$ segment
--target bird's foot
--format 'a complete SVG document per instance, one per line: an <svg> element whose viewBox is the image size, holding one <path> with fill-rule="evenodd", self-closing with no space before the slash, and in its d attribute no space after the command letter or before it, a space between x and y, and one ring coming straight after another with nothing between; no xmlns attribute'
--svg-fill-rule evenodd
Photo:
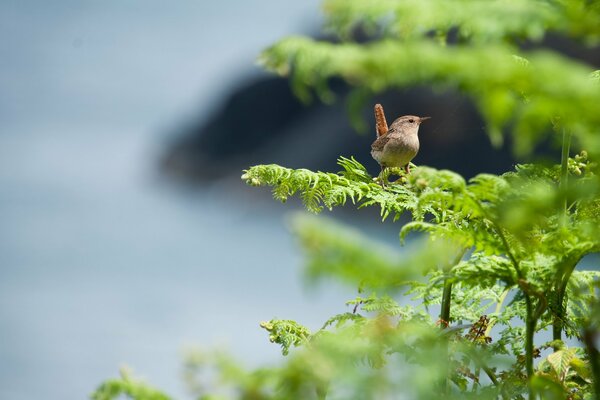
<svg viewBox="0 0 600 400"><path fill-rule="evenodd" d="M382 175L381 173L375 178L373 178L374 181L383 188L385 189L387 187L386 184L386 179Z"/></svg>
<svg viewBox="0 0 600 400"><path fill-rule="evenodd" d="M394 167L390 167L386 169L385 178L389 184L405 184L407 181L404 172L401 168ZM396 180L390 181L390 176L394 176L398 178Z"/></svg>
<svg viewBox="0 0 600 400"><path fill-rule="evenodd" d="M377 184L381 186L385 189L386 187L386 182L388 177L386 173L386 167L381 166L381 170L378 176L377 177L373 179Z"/></svg>
<svg viewBox="0 0 600 400"><path fill-rule="evenodd" d="M374 181L385 189L390 185L396 184L405 185L408 181L408 176L410 173L410 167L411 166L407 165L403 168L395 167L384 167L376 178L374 178ZM390 182L390 176L397 176L398 178Z"/></svg>

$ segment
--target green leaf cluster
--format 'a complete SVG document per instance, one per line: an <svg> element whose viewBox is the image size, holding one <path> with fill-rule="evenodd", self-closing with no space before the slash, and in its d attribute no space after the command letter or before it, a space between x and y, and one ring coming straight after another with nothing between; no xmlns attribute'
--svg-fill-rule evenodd
<svg viewBox="0 0 600 400"><path fill-rule="evenodd" d="M267 322L261 322L260 326L269 332L269 340L273 343L280 344L283 355L287 355L291 346L298 346L304 344L310 335L310 331L308 329L294 321L290 320L280 320L274 319Z"/></svg>
<svg viewBox="0 0 600 400"><path fill-rule="evenodd" d="M297 193L309 210L318 213L325 207L342 206L349 200L356 207L380 207L382 220L392 215L395 221L405 212L413 220L403 225L400 234L401 240L414 231L426 232L428 238L412 247L408 254L383 247L350 228L318 218L296 217L292 226L307 256L306 272L312 278L333 278L353 285L370 294L348 301L354 310L334 316L323 325L327 333L317 332L308 341L311 355L316 350L312 343L315 337L334 337L340 347L350 337L367 338L366 329L383 321L391 336L375 340L382 347L375 356L366 345L363 356L373 368L387 368L392 354L404 354L403 361L411 365L422 362L443 375L430 372L427 387L439 389L445 380L446 394L458 392L461 396L477 393L483 396L511 398L536 393L546 396L561 396L566 393L574 398L583 398L592 393L590 356L581 349L557 350L535 368L533 362L541 349L534 346L533 335L548 328L553 330L555 345L559 346L563 335L582 340L582 328L590 324L592 308L598 301L597 286L600 272L574 269L584 256L600 250L600 214L595 212L600 192L594 163L584 152L566 160L564 176L561 165L549 166L524 164L501 176L481 174L467 182L456 173L415 166L412 173L385 187L378 184L355 159L340 158L341 171L336 174L287 169L276 165L256 166L246 171L243 177L249 184L272 186L275 199L284 201ZM430 341L417 341L416 349L403 340L399 347L385 348L388 341L397 343L397 336L416 327L430 331ZM451 367L445 367L426 357L412 359L405 354L418 353L422 346L438 347ZM475 326L483 315L487 321L476 340L461 332L463 326ZM557 366L556 361L574 353L575 367ZM436 311L449 304L448 316L436 320ZM392 295L408 299L412 304L402 306ZM442 325L451 337L437 333ZM358 314L359 309L373 316ZM391 384L390 393L398 389Z"/></svg>
<svg viewBox="0 0 600 400"><path fill-rule="evenodd" d="M91 400L112 400L121 399L125 396L130 399L157 400L170 400L171 398L159 391L153 388L144 382L133 377L129 371L125 369L121 369L121 378L108 380L101 384L91 396Z"/></svg>

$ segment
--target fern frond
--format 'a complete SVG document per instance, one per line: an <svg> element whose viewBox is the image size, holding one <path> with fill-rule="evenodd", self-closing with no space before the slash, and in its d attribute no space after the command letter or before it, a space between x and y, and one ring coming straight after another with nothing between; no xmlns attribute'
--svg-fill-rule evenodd
<svg viewBox="0 0 600 400"><path fill-rule="evenodd" d="M411 311L413 307L402 307L393 299L387 295L380 297L374 294L366 298L359 297L346 303L350 305L360 306L361 309L367 312L376 312L383 315L392 316L400 316L407 317L412 315Z"/></svg>
<svg viewBox="0 0 600 400"><path fill-rule="evenodd" d="M347 226L303 215L299 215L292 220L292 229L299 239L307 257L305 272L310 279L318 279L333 277L349 284L363 288L378 288L397 292L407 281L418 279L425 273L438 268L450 255L456 253L456 247L448 242L438 241L424 241L419 248L415 247L409 254L400 253L394 250L376 243Z"/></svg>
<svg viewBox="0 0 600 400"><path fill-rule="evenodd" d="M151 387L142 381L132 377L126 370L121 369L121 379L111 379L102 383L90 397L94 400L112 400L121 399L124 395L133 400L170 400L171 398L163 393Z"/></svg>
<svg viewBox="0 0 600 400"><path fill-rule="evenodd" d="M261 322L259 326L269 332L269 341L280 345L284 356L289 354L289 350L292 346L296 347L307 343L311 335L310 331L305 327L292 320L285 320L273 319L267 322Z"/></svg>
<svg viewBox="0 0 600 400"><path fill-rule="evenodd" d="M349 37L356 26L361 26L369 32L382 32L386 36L406 39L425 36L433 30L445 35L451 29L456 29L460 39L476 42L494 42L511 38L526 38L530 40L540 40L546 32L558 32L569 35L574 32L587 35L591 39L600 37L600 29L593 23L600 18L599 10L592 7L575 6L575 2L559 2L518 0L508 3L500 1L468 1L448 2L441 0L411 0L399 2L391 0L366 1L354 0L326 0L324 7L329 27L343 37Z"/></svg>
<svg viewBox="0 0 600 400"><path fill-rule="evenodd" d="M350 321L357 323L363 322L367 319L365 317L359 314L347 312L342 314L338 314L328 319L322 326L321 331L331 326L335 328L339 328L343 326Z"/></svg>
<svg viewBox="0 0 600 400"><path fill-rule="evenodd" d="M274 199L284 202L290 197L299 193L307 209L315 213L321 212L324 206L330 209L335 206L344 205L349 198L354 202L362 200L366 195L379 192L381 188L373 182L363 165L354 160L342 158L338 162L346 169L339 174L309 171L305 169L291 169L272 164L255 166L245 171L242 177L248 184L255 186L272 186Z"/></svg>
<svg viewBox="0 0 600 400"><path fill-rule="evenodd" d="M487 255L477 252L472 254L469 259L461 262L452 268L452 273L456 278L460 282L467 285L475 285L485 287L491 287L497 284L497 281L502 281L508 287L515 285L518 281L513 267L509 260L503 257L492 255Z"/></svg>

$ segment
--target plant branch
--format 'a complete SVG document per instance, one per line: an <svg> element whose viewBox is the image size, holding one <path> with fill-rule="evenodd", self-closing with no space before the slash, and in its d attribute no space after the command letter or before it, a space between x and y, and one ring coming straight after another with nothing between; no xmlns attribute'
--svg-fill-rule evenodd
<svg viewBox="0 0 600 400"><path fill-rule="evenodd" d="M595 340L599 332L591 327L589 326L584 329L583 334L583 341L586 347L592 371L595 396L595 400L600 400L600 354L597 347L595 345Z"/></svg>
<svg viewBox="0 0 600 400"><path fill-rule="evenodd" d="M450 322L450 316L451 300L453 280L451 277L445 277L442 297L440 317L440 325L443 329L447 327Z"/></svg>
<svg viewBox="0 0 600 400"><path fill-rule="evenodd" d="M559 269L565 271L558 279L557 287L555 288L556 292L556 310L554 311L552 327L553 333L553 340L562 340L562 331L564 328L564 322L566 317L565 312L566 312L565 299L566 289L572 274L575 268L581 259L581 256L573 258L568 258L564 264Z"/></svg>
<svg viewBox="0 0 600 400"><path fill-rule="evenodd" d="M491 222L496 232L500 238L506 251L510 261L511 261L519 279L525 279L521 269L518 261L514 255L511 249L507 239L502 229L495 219L489 216L489 214L477 199L472 196L471 194L467 193L467 195L474 203L482 213L487 220Z"/></svg>
<svg viewBox="0 0 600 400"><path fill-rule="evenodd" d="M558 277L556 291L556 309L554 313L552 325L553 336L553 340L561 340L564 323L565 314L564 299L567 285L573 271L579 260L578 258L575 262L567 263L566 269L563 264L559 270L565 270L563 275ZM559 187L561 191L562 198L562 210L561 227L564 228L567 224L568 209L567 198L568 174L568 161L570 149L571 138L572 134L562 127L562 132L561 173Z"/></svg>
<svg viewBox="0 0 600 400"><path fill-rule="evenodd" d="M499 387L501 391L501 396L503 400L509 400L510 397L507 395L501 387L499 382L495 373L491 368L480 362L479 361L480 366L495 386Z"/></svg>
<svg viewBox="0 0 600 400"><path fill-rule="evenodd" d="M545 302L542 294L533 292L538 297L540 302L535 312L533 308L533 302L531 294L532 290L528 284L517 260L502 229L495 219L489 217L487 212L476 199L471 197L485 216L493 225L504 246L508 256L514 268L518 278L518 285L524 295L526 307L525 331L525 359L526 373L529 380L533 375L533 369L534 337L537 320L545 307ZM535 396L533 388L529 384L529 398L534 400Z"/></svg>
<svg viewBox="0 0 600 400"><path fill-rule="evenodd" d="M451 298L453 281L453 277L449 276L449 271L460 262L467 250L468 249L464 248L458 252L458 253L454 260L450 264L446 266L445 271L446 276L444 280L440 317L440 326L442 330L448 327L450 320ZM451 380L449 375L447 375L442 384L442 389L443 393L448 394ZM444 343L444 352L447 360L449 356L448 343Z"/></svg>
<svg viewBox="0 0 600 400"><path fill-rule="evenodd" d="M540 313L538 309L534 316L533 303L530 293L530 288L526 281L517 259L514 255L506 237L503 231L497 222L493 220L491 220L506 250L507 254L513 265L519 279L519 288L523 291L526 305L526 315L525 326L526 330L525 335L525 347L526 373L529 380L533 377L534 340L534 336L538 318ZM534 399L535 395L533 388L529 385L529 399ZM540 307L542 299L540 296Z"/></svg>
<svg viewBox="0 0 600 400"><path fill-rule="evenodd" d="M514 255L511 249L507 239L502 229L496 221L492 220L491 221L503 244L506 250L508 256L510 260L513 265L519 279L525 279L521 269L518 261Z"/></svg>
<svg viewBox="0 0 600 400"><path fill-rule="evenodd" d="M563 137L561 157L561 175L560 182L559 186L561 190L563 198L562 211L562 226L565 227L567 220L567 194L566 196L568 181L568 161L570 149L571 139L572 134L564 128L562 129Z"/></svg>
<svg viewBox="0 0 600 400"><path fill-rule="evenodd" d="M501 389L501 395L504 400L508 400L509 398L507 394L503 391L501 387L497 377L493 369L487 366L482 360L482 358L477 357L471 354L470 358L478 368L482 369L486 374L494 385ZM480 374L475 374L478 375Z"/></svg>
<svg viewBox="0 0 600 400"><path fill-rule="evenodd" d="M533 374L533 364L534 334L537 321L533 315L533 307L532 300L530 294L524 293L526 308L526 330L525 335L526 367L526 371L528 378L531 378ZM532 398L531 393L529 398Z"/></svg>
<svg viewBox="0 0 600 400"><path fill-rule="evenodd" d="M467 250L466 248L461 250L451 264L445 269L446 275L444 282L443 292L442 297L440 317L441 323L442 328L446 327L450 321L451 297L452 291L452 287L454 278L447 275L451 268L455 266L460 262Z"/></svg>
<svg viewBox="0 0 600 400"><path fill-rule="evenodd" d="M509 288L508 288L503 291L495 308L494 313L495 315L499 315L500 312L502 308L504 302L510 290ZM485 332L485 336L490 336L491 331L497 320L497 319L494 321L489 323L487 328Z"/></svg>

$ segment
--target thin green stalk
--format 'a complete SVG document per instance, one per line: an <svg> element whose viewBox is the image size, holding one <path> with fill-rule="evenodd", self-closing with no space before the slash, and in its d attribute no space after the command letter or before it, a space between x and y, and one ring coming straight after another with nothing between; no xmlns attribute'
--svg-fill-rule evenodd
<svg viewBox="0 0 600 400"><path fill-rule="evenodd" d="M583 332L583 341L586 347L592 372L595 397L596 400L600 400L600 354L598 350L595 345L595 336L598 335L598 332L592 328L588 326Z"/></svg>
<svg viewBox="0 0 600 400"><path fill-rule="evenodd" d="M564 303L564 299L567 285L573 271L577 263L577 261L570 265L568 265L563 275L558 279L558 283L555 288L556 292L556 307L552 325L553 336L553 340L562 340L562 331L564 327L565 310ZM561 171L561 176L559 185L562 197L562 211L561 226L565 228L568 221L567 193L568 181L568 161L572 134L563 127L562 132Z"/></svg>
<svg viewBox="0 0 600 400"><path fill-rule="evenodd" d="M453 280L450 278L446 277L444 283L442 298L440 317L440 326L445 327L450 323L450 317L451 299Z"/></svg>
<svg viewBox="0 0 600 400"><path fill-rule="evenodd" d="M441 306L440 317L440 325L443 327L450 322L451 295L452 293L453 278L448 275L452 267L456 266L462 259L467 250L468 249L462 249L457 255L453 261L445 270L446 275L444 283Z"/></svg>
<svg viewBox="0 0 600 400"><path fill-rule="evenodd" d="M459 252L454 260L446 267L444 271L446 275L444 283L440 316L440 326L442 330L447 327L450 321L451 297L452 292L453 278L449 276L450 270L460 262L467 250L466 248L459 251ZM443 393L448 393L450 388L450 383L449 370L446 378L442 384ZM449 357L447 342L444 346L445 359Z"/></svg>
<svg viewBox="0 0 600 400"><path fill-rule="evenodd" d="M554 341L558 340L562 340L562 331L564 326L563 321L565 315L564 310L564 290L561 288L557 288L556 299L556 309L553 316L552 328L553 336ZM554 349L555 351L560 350L556 346Z"/></svg>
<svg viewBox="0 0 600 400"><path fill-rule="evenodd" d="M522 271L519 264L510 247L504 233L498 224L494 221L492 221L501 240L514 267L520 282L519 287L523 291L526 305L526 322L525 326L526 330L525 350L526 362L526 373L529 380L533 375L533 366L534 336L537 320L533 314L533 306L531 297L528 290L526 290L527 285ZM534 399L535 395L531 387L529 389L529 398Z"/></svg>
<svg viewBox="0 0 600 400"><path fill-rule="evenodd" d="M533 374L533 367L534 337L537 320L533 314L533 306L531 296L528 290L526 290L527 286L523 273L516 258L513 254L508 243L508 241L498 224L494 222L497 231L505 247L510 260L512 262L520 282L519 287L523 291L526 305L526 322L525 326L526 330L525 335L526 336L525 340L526 372L528 380L532 378ZM535 399L535 394L530 385L529 388L529 399Z"/></svg>
<svg viewBox="0 0 600 400"><path fill-rule="evenodd" d="M554 312L552 327L553 331L553 340L562 340L562 331L564 328L564 322L566 318L565 311L566 313L565 298L568 283L574 270L582 257L569 258L559 269L564 270L564 274L560 277L556 289L556 309Z"/></svg>
<svg viewBox="0 0 600 400"><path fill-rule="evenodd" d="M539 320L547 307L547 301L543 294L532 290L527 291L526 293L524 288L527 315L526 320L526 369L529 382L533 376L534 370L533 371L534 348L534 337L538 320ZM536 399L536 394L533 388L529 384L529 399ZM534 296L538 298L538 303L534 311L532 297L528 292L532 292Z"/></svg>
<svg viewBox="0 0 600 400"><path fill-rule="evenodd" d="M500 296L498 303L497 303L494 311L494 315L499 315L502 308L504 302L510 290L508 288L504 290ZM491 331L496 322L497 321L494 321L489 323L487 328L485 332L485 336L490 336Z"/></svg>
<svg viewBox="0 0 600 400"><path fill-rule="evenodd" d="M471 356L471 359L478 369L482 369L486 374L494 385L500 389L500 394L503 400L508 400L509 398L500 385L500 383L493 369L483 363L481 359L476 357ZM479 376L479 372L474 375ZM473 387L475 390L475 381Z"/></svg>
<svg viewBox="0 0 600 400"><path fill-rule="evenodd" d="M517 259L514 254L502 229L496 221L488 216L486 211L479 202L473 199L483 213L492 223L506 250L509 259L513 265L519 281L518 285L524 295L526 307L525 334L525 348L526 374L529 381L533 375L533 368L534 338L537 321L541 315L546 306L543 295L534 293L538 297L540 302L534 314L533 303L531 295L532 290L528 286L527 282ZM533 388L529 385L529 399L535 399L535 394Z"/></svg>
<svg viewBox="0 0 600 400"><path fill-rule="evenodd" d="M482 364L481 366L484 371L490 379L494 385L500 388L500 394L503 400L509 400L509 396L508 396L500 385L500 384L493 370L487 366Z"/></svg>
<svg viewBox="0 0 600 400"><path fill-rule="evenodd" d="M485 365L481 361L473 359L479 367L483 369L494 385L499 386L498 380L493 370ZM500 296L495 308L494 314L498 316L502 308L504 302L510 290L511 289L505 289ZM489 323L484 334L486 336L490 336L491 331L496 321ZM501 395L504 400L509 400L507 395L501 387Z"/></svg>
<svg viewBox="0 0 600 400"><path fill-rule="evenodd" d="M524 280L524 276L517 260L513 253L503 232L499 225L494 221L492 221L495 228L502 241L505 248L508 256L515 269L517 276L520 280Z"/></svg>
<svg viewBox="0 0 600 400"><path fill-rule="evenodd" d="M568 184L568 161L570 149L571 139L572 134L563 128L562 133L563 133L561 159L561 172L560 187L563 198L564 196L563 202L562 213L563 211L562 220L562 225L566 224L567 218L567 200L566 191Z"/></svg>
<svg viewBox="0 0 600 400"><path fill-rule="evenodd" d="M482 213L492 224L496 232L500 238L506 250L509 259L513 265L519 279L524 279L524 276L522 272L519 264L510 247L507 239L497 221L490 217L487 211L480 203L477 199L467 193L467 194Z"/></svg>
<svg viewBox="0 0 600 400"><path fill-rule="evenodd" d="M525 293L526 313L526 318L525 347L526 373L529 380L533 375L533 363L534 355L533 357L534 347L534 334L536 325L536 321L533 317L533 309L531 297L529 294ZM529 385L529 396L530 400L535 398L533 390Z"/></svg>
<svg viewBox="0 0 600 400"><path fill-rule="evenodd" d="M534 350L534 338L537 321L545 308L545 302L542 294L533 292L535 296L539 298L539 303L534 313L533 302L531 294L532 291L526 280L516 258L513 254L509 246L508 241L501 229L495 222L494 224L505 247L510 260L513 264L519 279L519 288L523 291L526 305L525 336L525 350L526 374L529 381L532 377L534 372L533 368ZM532 387L529 385L529 399L535 399L535 393Z"/></svg>

